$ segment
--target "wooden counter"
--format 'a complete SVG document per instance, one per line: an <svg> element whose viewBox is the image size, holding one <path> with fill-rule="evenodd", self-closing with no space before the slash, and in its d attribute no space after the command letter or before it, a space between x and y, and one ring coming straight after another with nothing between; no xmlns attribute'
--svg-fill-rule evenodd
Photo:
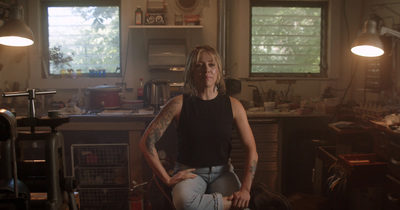
<svg viewBox="0 0 400 210"><path fill-rule="evenodd" d="M250 111L246 111L248 118L309 118L309 117L313 118L314 117L319 118L323 117L324 118L328 118L332 116L327 114L322 113L318 113L302 114L295 113L289 112L264 112L258 111L254 112Z"/></svg>
<svg viewBox="0 0 400 210"><path fill-rule="evenodd" d="M289 113L247 112L249 121L254 129L256 140L260 145L260 149L265 148L268 153L260 155L268 158L259 161L265 165L274 165L275 167L273 176L276 181L274 188L279 191L285 191L284 187L289 186L285 180L293 179L289 167L298 150L295 148L302 139L299 139L297 133L301 132L305 129L316 128L314 129L325 128L331 117L330 115L320 114L309 114L305 115ZM69 123L64 124L57 129L64 135L66 153L70 152L71 144L90 144L115 143L125 143L129 144L130 183L134 182L141 183L146 180L146 171L143 166L142 154L138 146L141 137L148 124L152 121L155 115L86 115L71 115ZM260 176L270 173L272 169L262 169L260 164L259 171ZM267 144L274 148L274 152L270 152L270 147L265 147ZM263 133L269 131L276 133L269 133L266 137ZM169 147L175 144L170 143ZM67 154L66 159L70 158ZM238 144L238 150L241 148ZM291 165L299 165L294 163ZM313 136L312 138L318 138Z"/></svg>

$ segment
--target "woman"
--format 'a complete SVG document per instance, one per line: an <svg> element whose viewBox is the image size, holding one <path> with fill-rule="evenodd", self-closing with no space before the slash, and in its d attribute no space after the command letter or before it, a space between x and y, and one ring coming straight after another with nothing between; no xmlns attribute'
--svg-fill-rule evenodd
<svg viewBox="0 0 400 210"><path fill-rule="evenodd" d="M148 163L155 173L164 183L172 188L173 203L176 209L216 209L247 208L249 204L251 187L258 159L254 138L248 122L246 112L239 101L224 94L226 89L222 72L221 60L216 50L208 46L199 46L192 51L189 57L184 74L184 94L172 98L150 124L144 134L140 143L140 147ZM170 177L160 162L155 145L172 121L177 127L179 142L178 156L174 175ZM233 124L238 129L246 155L246 159L242 184L238 179L230 162L231 138Z"/></svg>

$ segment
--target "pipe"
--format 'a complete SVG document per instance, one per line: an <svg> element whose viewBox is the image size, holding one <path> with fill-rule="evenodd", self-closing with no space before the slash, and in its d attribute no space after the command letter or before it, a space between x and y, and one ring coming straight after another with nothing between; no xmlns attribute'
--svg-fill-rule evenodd
<svg viewBox="0 0 400 210"><path fill-rule="evenodd" d="M227 67L226 60L226 52L227 26L226 21L227 23L227 7L226 0L219 0L218 5L218 17L219 21L218 22L218 33L217 42L218 48L217 48L221 58L223 75L226 75L226 65Z"/></svg>

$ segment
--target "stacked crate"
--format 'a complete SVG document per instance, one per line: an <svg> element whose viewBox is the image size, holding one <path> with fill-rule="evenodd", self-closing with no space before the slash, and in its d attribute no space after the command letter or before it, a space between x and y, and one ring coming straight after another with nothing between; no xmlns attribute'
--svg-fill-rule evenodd
<svg viewBox="0 0 400 210"><path fill-rule="evenodd" d="M128 209L129 179L129 169L128 144L75 144L71 146L73 169L74 175L78 183L78 189L80 196L81 209L87 210L88 209L109 209L113 208L118 209Z"/></svg>

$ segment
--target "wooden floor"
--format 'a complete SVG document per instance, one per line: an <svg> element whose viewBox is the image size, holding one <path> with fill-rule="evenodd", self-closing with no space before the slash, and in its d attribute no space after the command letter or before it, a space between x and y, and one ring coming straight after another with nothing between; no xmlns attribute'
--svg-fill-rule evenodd
<svg viewBox="0 0 400 210"><path fill-rule="evenodd" d="M295 193L286 197L289 200L291 204L292 210L325 210L329 209L328 205L329 207L328 199L321 196L316 196L304 193Z"/></svg>

